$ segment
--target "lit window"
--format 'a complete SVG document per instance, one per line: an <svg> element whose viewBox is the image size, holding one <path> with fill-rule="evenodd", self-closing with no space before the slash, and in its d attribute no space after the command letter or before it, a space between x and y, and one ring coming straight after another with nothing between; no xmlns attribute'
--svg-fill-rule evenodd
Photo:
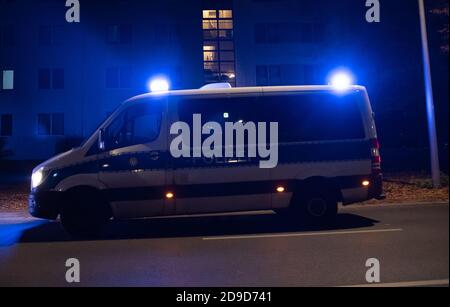
<svg viewBox="0 0 450 307"><path fill-rule="evenodd" d="M214 61L218 60L217 52L215 52L205 51L204 54L204 61Z"/></svg>
<svg viewBox="0 0 450 307"><path fill-rule="evenodd" d="M204 45L204 51L214 51L218 49L218 45L217 42L211 41L213 42L205 42Z"/></svg>
<svg viewBox="0 0 450 307"><path fill-rule="evenodd" d="M231 20L220 20L219 23L219 29L233 29L233 21Z"/></svg>
<svg viewBox="0 0 450 307"><path fill-rule="evenodd" d="M3 70L2 76L3 74L2 89L5 90L13 90L14 88L14 70Z"/></svg>
<svg viewBox="0 0 450 307"><path fill-rule="evenodd" d="M220 10L219 13L219 18L229 18L229 19L233 18L232 11L233 10Z"/></svg>
<svg viewBox="0 0 450 307"><path fill-rule="evenodd" d="M203 23L203 29L206 30L212 30L217 29L217 20L204 20Z"/></svg>
<svg viewBox="0 0 450 307"><path fill-rule="evenodd" d="M217 18L217 11L215 10L203 10L203 18L206 19L213 18L213 19Z"/></svg>
<svg viewBox="0 0 450 307"><path fill-rule="evenodd" d="M233 34L233 18L232 10L203 10L203 35L204 41L203 46L204 68L204 75L206 83L221 82L229 82L233 85L236 85L235 60Z"/></svg>

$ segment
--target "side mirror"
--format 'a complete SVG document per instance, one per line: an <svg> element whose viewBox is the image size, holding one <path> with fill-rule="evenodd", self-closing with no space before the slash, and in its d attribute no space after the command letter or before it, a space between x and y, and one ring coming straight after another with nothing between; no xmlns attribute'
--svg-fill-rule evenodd
<svg viewBox="0 0 450 307"><path fill-rule="evenodd" d="M100 151L101 151L105 150L105 143L104 138L105 134L105 130L103 128L99 130L98 143L98 147Z"/></svg>

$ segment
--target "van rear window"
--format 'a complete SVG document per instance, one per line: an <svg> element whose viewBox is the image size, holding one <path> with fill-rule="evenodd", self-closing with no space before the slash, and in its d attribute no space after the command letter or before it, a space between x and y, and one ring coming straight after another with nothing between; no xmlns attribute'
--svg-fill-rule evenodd
<svg viewBox="0 0 450 307"><path fill-rule="evenodd" d="M365 139L365 134L362 119L358 104L359 100L363 99L359 93L353 93L346 95L337 95L333 93L304 93L296 95L292 95L266 96L261 98L257 110L261 115L268 114L261 117L268 121L279 121L279 143L292 142L329 141L340 140Z"/></svg>
<svg viewBox="0 0 450 307"><path fill-rule="evenodd" d="M279 122L279 142L282 143L365 139L365 134L362 119L358 104L362 97L360 93L352 93L345 95L337 95L333 93L301 93L299 94L270 95L258 97L227 97L191 99L180 100L178 105L180 120L192 125L192 114L201 114L203 123L210 121L219 122L223 127L225 122Z"/></svg>

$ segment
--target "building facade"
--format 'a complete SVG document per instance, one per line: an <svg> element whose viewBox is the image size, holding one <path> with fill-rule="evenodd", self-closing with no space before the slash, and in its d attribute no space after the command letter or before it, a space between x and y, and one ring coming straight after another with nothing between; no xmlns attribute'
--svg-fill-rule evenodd
<svg viewBox="0 0 450 307"><path fill-rule="evenodd" d="M81 0L81 23L66 23L65 0L0 0L0 94L1 136L5 142L5 149L12 151L7 158L17 160L34 160L45 159L73 145L88 136L124 99L148 91L148 81L161 75L169 80L172 89L198 88L207 83L228 82L235 86L325 84L328 60L332 56L341 21L335 13L336 8L325 1L320 7L312 0L167 0L163 1L125 0Z"/></svg>

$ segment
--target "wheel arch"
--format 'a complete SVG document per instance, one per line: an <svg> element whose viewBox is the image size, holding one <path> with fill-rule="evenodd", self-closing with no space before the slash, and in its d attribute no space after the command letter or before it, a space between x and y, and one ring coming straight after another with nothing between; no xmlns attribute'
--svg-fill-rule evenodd
<svg viewBox="0 0 450 307"><path fill-rule="evenodd" d="M111 216L113 215L113 211L110 203L108 199L102 190L95 186L85 184L72 187L63 192L62 197L65 204L70 204L69 200L80 195L84 195L82 196L94 199L98 201L99 208L102 208L99 206L103 206L102 210L103 209L108 211L107 214Z"/></svg>
<svg viewBox="0 0 450 307"><path fill-rule="evenodd" d="M338 183L334 178L330 178L319 176L314 176L301 180L297 180L293 189L294 193L291 199L291 205L295 204L303 194L319 190L325 191L329 195L339 202L343 200L342 191Z"/></svg>

